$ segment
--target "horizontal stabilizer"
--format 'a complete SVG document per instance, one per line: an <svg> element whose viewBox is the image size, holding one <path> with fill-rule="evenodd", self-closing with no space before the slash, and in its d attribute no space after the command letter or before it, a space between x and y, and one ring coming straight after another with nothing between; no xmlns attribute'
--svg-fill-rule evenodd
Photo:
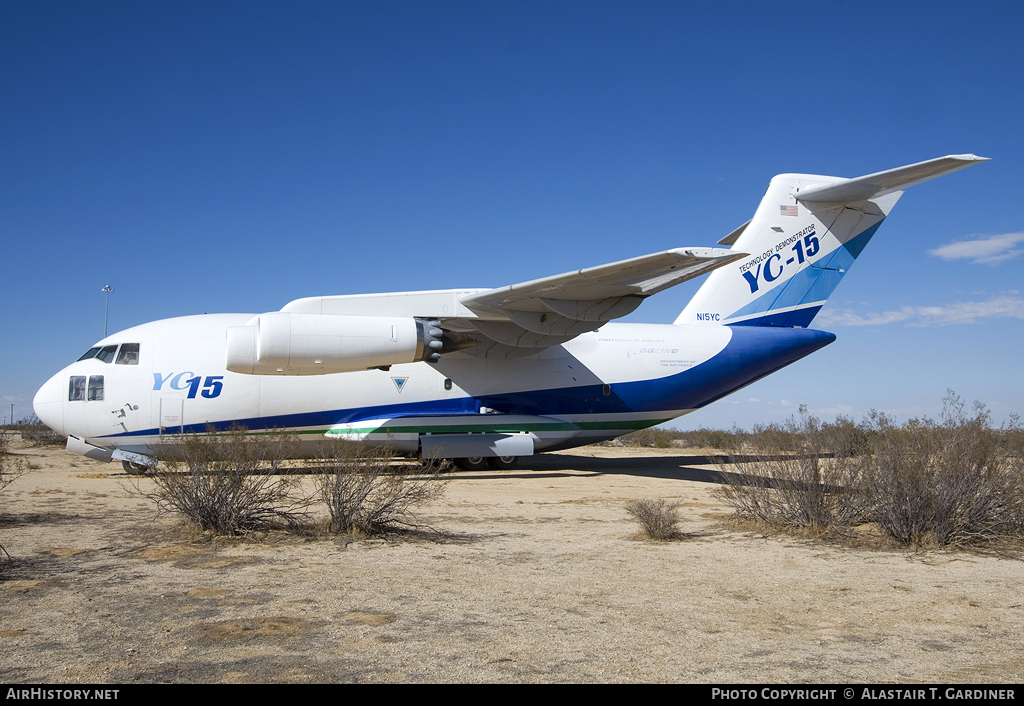
<svg viewBox="0 0 1024 706"><path fill-rule="evenodd" d="M752 219L747 221L723 238L718 241L718 244L728 247L732 246L739 238L750 224Z"/></svg>
<svg viewBox="0 0 1024 706"><path fill-rule="evenodd" d="M988 160L988 159L971 154L951 155L851 179L847 179L833 183L807 187L792 195L800 202L851 202L865 200L885 195Z"/></svg>

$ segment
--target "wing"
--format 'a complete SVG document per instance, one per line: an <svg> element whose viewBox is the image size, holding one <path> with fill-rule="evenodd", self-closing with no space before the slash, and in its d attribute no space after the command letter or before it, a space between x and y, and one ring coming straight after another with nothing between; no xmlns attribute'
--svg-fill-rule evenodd
<svg viewBox="0 0 1024 706"><path fill-rule="evenodd" d="M744 257L746 253L717 248L680 248L489 290L445 290L305 298L293 301L281 309L284 313L371 317L406 317L426 321L435 320L444 332L442 353L473 347L486 356L504 357L531 354L540 349L564 343L611 320L631 313L649 296Z"/></svg>
<svg viewBox="0 0 1024 706"><path fill-rule="evenodd" d="M707 248L680 248L494 289L463 294L459 302L476 316L464 320L472 329L495 342L519 348L538 348L561 344L582 333L596 329L610 320L624 316L635 310L645 298L746 256L731 250Z"/></svg>

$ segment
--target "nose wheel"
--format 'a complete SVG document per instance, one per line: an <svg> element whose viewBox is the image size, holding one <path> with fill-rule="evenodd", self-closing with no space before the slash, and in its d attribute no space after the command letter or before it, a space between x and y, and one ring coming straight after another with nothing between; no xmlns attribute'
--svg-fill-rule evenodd
<svg viewBox="0 0 1024 706"><path fill-rule="evenodd" d="M127 474L134 475L144 475L152 469L148 466L131 462L127 460L122 460L122 465L123 469Z"/></svg>

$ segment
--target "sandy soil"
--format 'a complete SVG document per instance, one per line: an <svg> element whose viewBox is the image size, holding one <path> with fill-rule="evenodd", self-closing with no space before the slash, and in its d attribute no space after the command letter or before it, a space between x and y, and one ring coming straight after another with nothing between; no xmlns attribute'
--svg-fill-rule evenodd
<svg viewBox="0 0 1024 706"><path fill-rule="evenodd" d="M593 448L535 457L513 472L454 473L444 498L425 509L424 515L443 535L361 540L315 539L274 531L258 541L212 540L186 534L131 489L117 464L100 464L56 449L16 448L35 467L0 494L0 540L12 557L0 562L0 678L5 682L927 682L1021 682L1024 678L1024 563L1018 557L964 552L913 553L849 548L728 528L705 457L683 450ZM666 544L639 540L623 503L642 496L682 500L686 540Z"/></svg>

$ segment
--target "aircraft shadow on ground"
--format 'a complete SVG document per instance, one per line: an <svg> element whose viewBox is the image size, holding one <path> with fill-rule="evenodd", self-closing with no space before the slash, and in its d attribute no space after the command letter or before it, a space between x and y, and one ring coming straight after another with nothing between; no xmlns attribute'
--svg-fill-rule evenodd
<svg viewBox="0 0 1024 706"><path fill-rule="evenodd" d="M698 455L602 458L561 454L540 454L522 459L516 471L527 471L523 473L504 474L502 478L517 477L527 478L550 477L584 474L591 475L615 474L690 481L720 485L728 483L747 485L752 482L765 483L767 479L728 471L723 468L732 464L764 460L760 456ZM777 482L768 479L767 484L772 488ZM713 469L698 467L716 465L720 468ZM486 472L475 477L487 478Z"/></svg>
<svg viewBox="0 0 1024 706"><path fill-rule="evenodd" d="M723 473L717 469L699 468L701 466L730 463L727 456L705 456L697 455L603 458L562 454L540 454L521 460L517 471L530 471L521 475L525 478L536 478L539 473L554 476L560 471L569 471L574 473L611 474L682 480L719 484L724 482Z"/></svg>
<svg viewBox="0 0 1024 706"><path fill-rule="evenodd" d="M690 481L720 485L730 482L746 485L747 475L721 469L731 464L760 460L762 457L718 455L643 456L611 458L543 453L528 457L523 457L517 467L511 471L488 471L470 472L453 469L458 478L463 480L524 479L559 478L604 475L622 475ZM322 471L314 467L295 466L276 469L275 473L282 475L316 475ZM701 466L718 465L717 469L701 468ZM757 482L765 482L762 477Z"/></svg>

